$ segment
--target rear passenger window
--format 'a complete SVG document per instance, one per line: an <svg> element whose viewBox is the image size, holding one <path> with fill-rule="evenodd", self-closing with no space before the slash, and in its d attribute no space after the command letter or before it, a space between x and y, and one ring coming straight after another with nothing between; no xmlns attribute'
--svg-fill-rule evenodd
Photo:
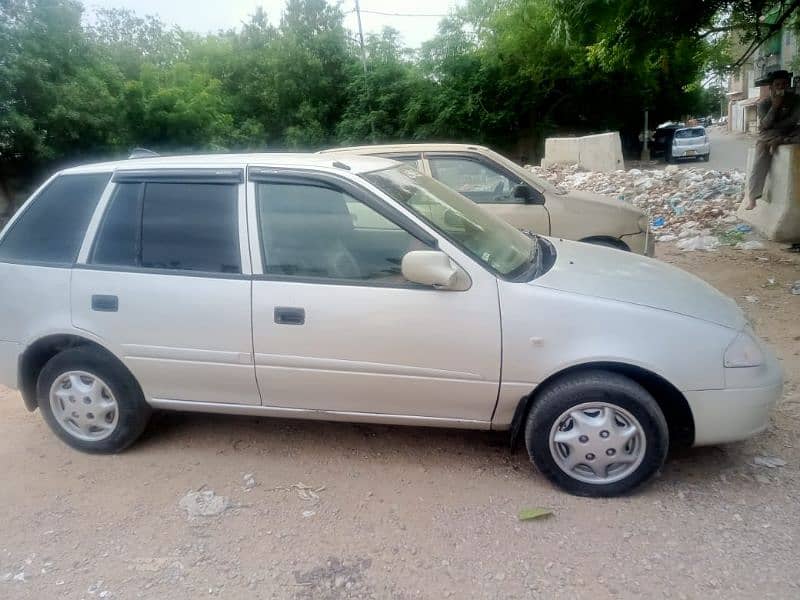
<svg viewBox="0 0 800 600"><path fill-rule="evenodd" d="M119 184L101 225L92 258L93 264L161 269L197 271L215 273L241 273L238 237L237 186L228 184L160 183L123 183Z"/></svg>
<svg viewBox="0 0 800 600"><path fill-rule="evenodd" d="M25 210L0 242L0 261L26 261L59 265L72 265L76 259L89 222L99 199L110 178L110 173L80 175L62 175L52 181Z"/></svg>

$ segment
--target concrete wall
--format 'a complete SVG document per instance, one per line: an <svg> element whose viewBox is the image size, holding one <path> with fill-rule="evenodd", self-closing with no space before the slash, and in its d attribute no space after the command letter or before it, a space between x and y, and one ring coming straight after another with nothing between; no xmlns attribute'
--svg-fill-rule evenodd
<svg viewBox="0 0 800 600"><path fill-rule="evenodd" d="M592 171L610 172L624 168L620 136L618 132L614 132L574 138L548 138L545 143L545 156L541 163L543 167L555 164L578 164L581 168Z"/></svg>
<svg viewBox="0 0 800 600"><path fill-rule="evenodd" d="M760 233L770 240L781 242L800 242L800 145L785 145L779 147L777 154L773 157L770 172L767 179L763 195L753 210L745 210L743 206L738 209L738 217L749 223ZM749 176L754 158L755 149L751 148L748 153L747 170Z"/></svg>

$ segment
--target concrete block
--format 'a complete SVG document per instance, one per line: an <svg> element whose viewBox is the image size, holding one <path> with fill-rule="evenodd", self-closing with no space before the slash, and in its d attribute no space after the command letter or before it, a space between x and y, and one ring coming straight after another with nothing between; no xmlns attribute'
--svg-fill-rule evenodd
<svg viewBox="0 0 800 600"><path fill-rule="evenodd" d="M580 138L548 138L545 142L545 156L541 164L544 167L556 164L578 164L580 155Z"/></svg>
<svg viewBox="0 0 800 600"><path fill-rule="evenodd" d="M540 165L546 167L555 164L577 164L580 168L592 171L609 172L624 168L620 136L616 132L573 138L548 138L545 143L545 156Z"/></svg>
<svg viewBox="0 0 800 600"><path fill-rule="evenodd" d="M607 133L587 136L580 138L580 150L579 163L581 167L591 171L611 172L624 168L621 143L619 132Z"/></svg>
<svg viewBox="0 0 800 600"><path fill-rule="evenodd" d="M779 242L800 242L800 145L785 145L780 147L773 159L762 197L753 210L744 210L744 201L737 212L739 217L753 226L755 230L768 239ZM755 149L751 148L748 153L747 164L748 179L754 159Z"/></svg>

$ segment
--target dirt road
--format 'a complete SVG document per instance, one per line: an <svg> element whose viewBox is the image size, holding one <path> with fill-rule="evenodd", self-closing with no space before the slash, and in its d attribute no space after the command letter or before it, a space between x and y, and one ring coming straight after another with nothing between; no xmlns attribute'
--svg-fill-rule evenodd
<svg viewBox="0 0 800 600"><path fill-rule="evenodd" d="M171 414L157 415L141 443L120 456L87 456L68 449L47 430L38 413L26 413L17 394L0 388L0 599L188 598L580 598L800 598L800 441L800 297L789 294L788 286L800 277L800 257L778 250L747 252L725 249L714 254L681 253L669 247L660 250L663 258L696 273L738 300L782 357L788 378L785 399L774 415L769 431L742 444L686 451L672 457L656 482L634 497L606 500L578 499L556 491L531 468L522 449L510 452L500 439L483 433ZM231 506L218 516L190 518L178 504L189 490L212 491L229 499ZM553 508L552 519L520 523L515 516L522 507ZM780 457L787 464L773 468L754 465L755 457Z"/></svg>

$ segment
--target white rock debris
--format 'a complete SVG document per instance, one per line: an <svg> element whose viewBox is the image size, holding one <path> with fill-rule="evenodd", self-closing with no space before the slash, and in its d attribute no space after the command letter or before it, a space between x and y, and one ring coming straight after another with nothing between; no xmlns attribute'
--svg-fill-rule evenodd
<svg viewBox="0 0 800 600"><path fill-rule="evenodd" d="M205 490L203 491L190 491L179 501L179 507L186 511L190 520L200 517L212 517L222 514L226 509L230 507L230 503L226 497L217 495L211 490Z"/></svg>
<svg viewBox="0 0 800 600"><path fill-rule="evenodd" d="M735 213L743 197L745 174L737 170L720 171L697 168L680 168L672 164L662 170L652 169L619 170L611 173L580 171L577 165L554 165L546 168L528 166L531 172L563 189L586 191L605 195L622 202L628 202L644 210L649 216L651 226L659 241L692 240L683 244L687 250L713 250L721 243L735 244L752 230L741 222ZM750 244L741 249L758 249L758 245ZM708 238L723 236L716 242Z"/></svg>

